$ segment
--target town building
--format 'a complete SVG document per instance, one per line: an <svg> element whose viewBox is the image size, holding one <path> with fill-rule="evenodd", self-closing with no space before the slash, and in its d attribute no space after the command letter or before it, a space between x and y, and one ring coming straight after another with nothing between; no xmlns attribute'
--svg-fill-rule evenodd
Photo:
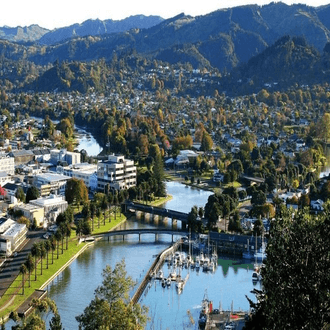
<svg viewBox="0 0 330 330"><path fill-rule="evenodd" d="M40 192L40 196L47 196L51 194L53 194L64 195L67 183L67 180L71 179L70 178L70 177L52 172L49 172L45 173L41 173L36 175L33 179L33 185L38 188Z"/></svg>
<svg viewBox="0 0 330 330"><path fill-rule="evenodd" d="M83 180L86 186L89 190L96 190L97 188L97 164L81 163L80 164L76 164L68 166L63 167L61 166L57 166L57 173L63 174L71 178L75 178Z"/></svg>
<svg viewBox="0 0 330 330"><path fill-rule="evenodd" d="M34 157L34 153L30 150L26 150L22 149L24 150L14 150L9 153L9 156L14 158L15 163L15 167L16 166L23 164L26 164L31 161L34 161L35 155Z"/></svg>
<svg viewBox="0 0 330 330"><path fill-rule="evenodd" d="M44 209L43 207L34 205L29 203L27 204L22 203L20 204L16 204L14 208L15 211L21 211L23 214L23 216L30 220L31 225L35 220L35 224L37 228L43 227L44 223Z"/></svg>
<svg viewBox="0 0 330 330"><path fill-rule="evenodd" d="M25 224L20 224L15 221L11 219L3 219L2 217L2 222L0 222L0 229L1 247L1 251L6 253L6 255L11 255L13 251L14 251L23 243L26 238L26 235L28 230Z"/></svg>
<svg viewBox="0 0 330 330"><path fill-rule="evenodd" d="M127 189L131 187L136 186L136 180L137 172L136 167L133 160L129 160L124 158L124 156L114 155L109 155L107 160L98 163L97 168L97 174L98 184L97 186L98 190L103 191L106 189L107 185L109 185L109 189L114 190L118 190Z"/></svg>
<svg viewBox="0 0 330 330"><path fill-rule="evenodd" d="M15 173L15 166L14 157L12 157L2 154L0 154L0 172L4 172L10 175L14 175Z"/></svg>
<svg viewBox="0 0 330 330"><path fill-rule="evenodd" d="M77 164L81 162L81 157L80 153L72 152L70 152L65 149L57 150L59 149L54 149L50 151L50 162L55 165L62 164L66 165Z"/></svg>
<svg viewBox="0 0 330 330"><path fill-rule="evenodd" d="M29 204L39 207L43 208L44 210L44 222L43 226L45 227L46 226L50 223L55 222L58 215L66 210L68 206L67 202L63 196L53 195L49 195L51 196L43 197L39 197L38 199L29 201Z"/></svg>

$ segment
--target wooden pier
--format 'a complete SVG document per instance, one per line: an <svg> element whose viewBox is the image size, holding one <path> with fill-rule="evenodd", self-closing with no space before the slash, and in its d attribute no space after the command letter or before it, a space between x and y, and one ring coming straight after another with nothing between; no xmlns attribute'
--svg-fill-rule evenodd
<svg viewBox="0 0 330 330"><path fill-rule="evenodd" d="M172 254L176 251L177 251L179 247L182 243L181 239L180 239L170 247L166 249L159 254L154 261L152 265L149 269L141 283L134 294L131 299L131 304L136 304L139 300L148 284L151 279L156 276L156 275L158 271L161 267L167 255Z"/></svg>
<svg viewBox="0 0 330 330"><path fill-rule="evenodd" d="M32 300L35 299L40 300L44 298L47 294L47 291L43 290L35 290L31 296L18 307L17 312L19 317L22 318L27 316L33 311Z"/></svg>

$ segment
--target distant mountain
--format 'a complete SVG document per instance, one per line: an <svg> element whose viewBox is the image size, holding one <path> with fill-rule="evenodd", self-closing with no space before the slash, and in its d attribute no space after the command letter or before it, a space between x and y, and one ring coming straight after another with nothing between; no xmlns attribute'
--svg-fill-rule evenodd
<svg viewBox="0 0 330 330"><path fill-rule="evenodd" d="M0 39L3 39L15 42L34 42L38 40L44 35L50 31L37 25L31 25L27 27L11 27L3 26L5 27L0 27Z"/></svg>
<svg viewBox="0 0 330 330"><path fill-rule="evenodd" d="M111 33L116 33L121 32L128 31L132 29L146 29L158 24L164 20L158 16L154 16L134 15L136 16L131 16L122 20L102 20L104 21L98 19L94 20L87 20L80 24L75 24L70 26L57 29L50 31L46 34L40 38L39 43L45 45L52 45L74 37L94 36L106 34Z"/></svg>
<svg viewBox="0 0 330 330"><path fill-rule="evenodd" d="M321 54L315 47L308 45L303 37L296 37L284 36L275 42L272 46L268 47L261 53L253 57L247 62L235 68L227 78L223 80L223 86L235 86L236 90L251 92L255 92L266 87L282 90L297 84L300 85L308 85L317 84L329 81L330 77L330 42L325 46L324 50Z"/></svg>
<svg viewBox="0 0 330 330"><path fill-rule="evenodd" d="M30 46L0 41L0 53L6 58L31 61L38 65L50 65L57 61L90 61L100 59L111 60L114 54L121 55L133 50L138 54L145 57L173 63L179 63L190 62L193 67L213 67L228 72L241 64L246 63L253 57L261 53L268 47L284 36L297 37L303 37L306 43L322 54L325 45L330 41L330 6L314 7L298 4L290 6L280 2L262 6L250 5L218 10L206 15L194 17L181 14L169 19L164 20L159 17L149 17L151 27L137 27L138 22L148 22L148 18L141 16L134 16L120 22L91 20L65 28L49 32L40 39L39 43L53 44L49 46ZM114 28L123 30L117 33Z"/></svg>

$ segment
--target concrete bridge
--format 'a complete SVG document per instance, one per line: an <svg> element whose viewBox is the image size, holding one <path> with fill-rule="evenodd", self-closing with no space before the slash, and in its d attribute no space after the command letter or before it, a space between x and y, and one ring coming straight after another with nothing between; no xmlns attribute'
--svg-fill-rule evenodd
<svg viewBox="0 0 330 330"><path fill-rule="evenodd" d="M94 235L95 238L99 237L110 238L108 237L118 236L122 236L123 241L125 240L125 236L128 235L138 235L139 237L139 242L141 239L141 235L146 234L154 234L155 236L155 240L157 240L158 235L163 234L171 235L172 237L172 243L174 240L174 236L187 236L189 232L176 230L166 229L149 228L147 229L128 229L111 231L106 233L103 233L98 235Z"/></svg>
<svg viewBox="0 0 330 330"><path fill-rule="evenodd" d="M160 216L164 218L170 218L173 220L181 221L182 223L182 228L185 228L187 224L188 220L188 214L186 213L159 207L151 206L133 202L130 201L125 203L126 210L140 211L141 212L150 214Z"/></svg>

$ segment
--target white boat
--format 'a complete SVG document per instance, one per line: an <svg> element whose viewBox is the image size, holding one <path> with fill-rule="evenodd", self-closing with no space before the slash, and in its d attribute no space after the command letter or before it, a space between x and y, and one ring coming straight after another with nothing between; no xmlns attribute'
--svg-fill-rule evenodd
<svg viewBox="0 0 330 330"><path fill-rule="evenodd" d="M209 260L204 260L203 264L202 268L203 266L203 271L206 272L209 270Z"/></svg>
<svg viewBox="0 0 330 330"><path fill-rule="evenodd" d="M168 287L171 286L171 281L172 281L171 277L168 277L166 280L166 284Z"/></svg>
<svg viewBox="0 0 330 330"><path fill-rule="evenodd" d="M215 265L213 261L210 261L208 265L208 271L214 272L215 268Z"/></svg>
<svg viewBox="0 0 330 330"><path fill-rule="evenodd" d="M259 262L262 262L267 257L266 252L266 243L265 243L262 238L262 244L260 248L258 250L257 247L257 235L256 238L256 242L255 244L256 246L253 252L249 247L249 240L247 241L248 245L246 252L245 250L242 255L244 259L255 260Z"/></svg>
<svg viewBox="0 0 330 330"><path fill-rule="evenodd" d="M162 270L159 270L158 275L158 277L161 281L163 279L164 275Z"/></svg>

